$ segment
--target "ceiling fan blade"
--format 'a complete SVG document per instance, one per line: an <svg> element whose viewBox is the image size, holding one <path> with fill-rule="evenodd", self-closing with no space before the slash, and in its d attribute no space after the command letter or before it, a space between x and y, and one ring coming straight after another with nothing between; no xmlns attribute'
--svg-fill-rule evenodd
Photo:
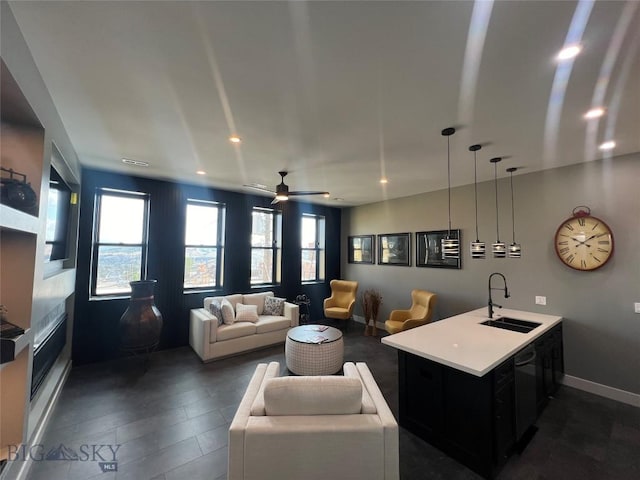
<svg viewBox="0 0 640 480"><path fill-rule="evenodd" d="M277 193L274 191L269 189L262 185L254 184L244 184L243 187L249 188L269 193L273 194Z"/></svg>
<svg viewBox="0 0 640 480"><path fill-rule="evenodd" d="M273 205L278 203L281 201L277 198L274 198L272 202L270 203Z"/></svg>
<svg viewBox="0 0 640 480"><path fill-rule="evenodd" d="M295 195L299 196L302 195L328 195L331 193L324 191L290 191L289 194L290 196Z"/></svg>

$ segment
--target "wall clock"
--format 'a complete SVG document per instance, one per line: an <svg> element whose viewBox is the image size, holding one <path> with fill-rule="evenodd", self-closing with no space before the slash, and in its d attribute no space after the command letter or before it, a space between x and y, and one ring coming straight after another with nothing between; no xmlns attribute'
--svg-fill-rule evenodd
<svg viewBox="0 0 640 480"><path fill-rule="evenodd" d="M612 231L604 221L590 215L590 208L583 206L574 208L572 217L564 221L558 228L555 235L554 246L559 259L566 265L574 269L582 271L591 271L599 268L606 264L613 254L614 248L614 241Z"/></svg>

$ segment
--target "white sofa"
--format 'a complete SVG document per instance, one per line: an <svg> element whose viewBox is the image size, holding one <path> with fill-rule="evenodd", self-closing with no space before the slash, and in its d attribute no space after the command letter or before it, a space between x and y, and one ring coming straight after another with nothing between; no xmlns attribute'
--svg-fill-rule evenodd
<svg viewBox="0 0 640 480"><path fill-rule="evenodd" d="M279 377L280 363L273 362L268 365L264 363L258 365L229 428L228 456L228 480L280 480L284 479L309 480L399 480L399 448L398 425L371 373L365 363L344 363L344 376L301 376Z"/></svg>
<svg viewBox="0 0 640 480"><path fill-rule="evenodd" d="M205 297L204 302L204 308L192 309L190 313L190 324L189 341L192 348L203 361L209 361L283 342L285 341L289 329L299 324L299 306L288 302L284 302L284 311L282 316L264 315L264 299L268 296L274 296L274 292L262 292L251 294L234 294L221 297ZM238 322L218 325L218 319L210 313L209 307L213 299L228 299L235 311L237 303L257 305L258 322Z"/></svg>

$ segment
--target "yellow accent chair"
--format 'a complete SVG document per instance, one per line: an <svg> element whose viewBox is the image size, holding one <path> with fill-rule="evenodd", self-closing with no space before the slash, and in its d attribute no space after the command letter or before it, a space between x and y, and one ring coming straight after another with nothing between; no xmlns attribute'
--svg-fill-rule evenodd
<svg viewBox="0 0 640 480"><path fill-rule="evenodd" d="M347 320L351 319L355 305L357 296L358 282L345 280L339 280L333 279L330 284L332 295L324 300L324 314L326 318L342 320Z"/></svg>
<svg viewBox="0 0 640 480"><path fill-rule="evenodd" d="M410 309L406 310L394 310L390 312L389 318L385 323L385 327L388 333L393 334L432 322L431 321L437 298L437 295L428 291L415 289L411 291L412 305Z"/></svg>

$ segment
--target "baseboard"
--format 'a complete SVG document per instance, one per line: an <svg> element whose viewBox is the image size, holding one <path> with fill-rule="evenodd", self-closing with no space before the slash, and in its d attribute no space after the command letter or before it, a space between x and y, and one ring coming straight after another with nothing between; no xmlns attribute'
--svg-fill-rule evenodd
<svg viewBox="0 0 640 480"><path fill-rule="evenodd" d="M358 323L365 324L366 324L365 320L363 316L353 315L353 320ZM386 333L386 330L384 322L381 322L377 321L376 323L376 327L385 331Z"/></svg>
<svg viewBox="0 0 640 480"><path fill-rule="evenodd" d="M640 395L630 392L576 377L565 374L562 381L562 384L600 396L631 405L636 407L640 407Z"/></svg>

